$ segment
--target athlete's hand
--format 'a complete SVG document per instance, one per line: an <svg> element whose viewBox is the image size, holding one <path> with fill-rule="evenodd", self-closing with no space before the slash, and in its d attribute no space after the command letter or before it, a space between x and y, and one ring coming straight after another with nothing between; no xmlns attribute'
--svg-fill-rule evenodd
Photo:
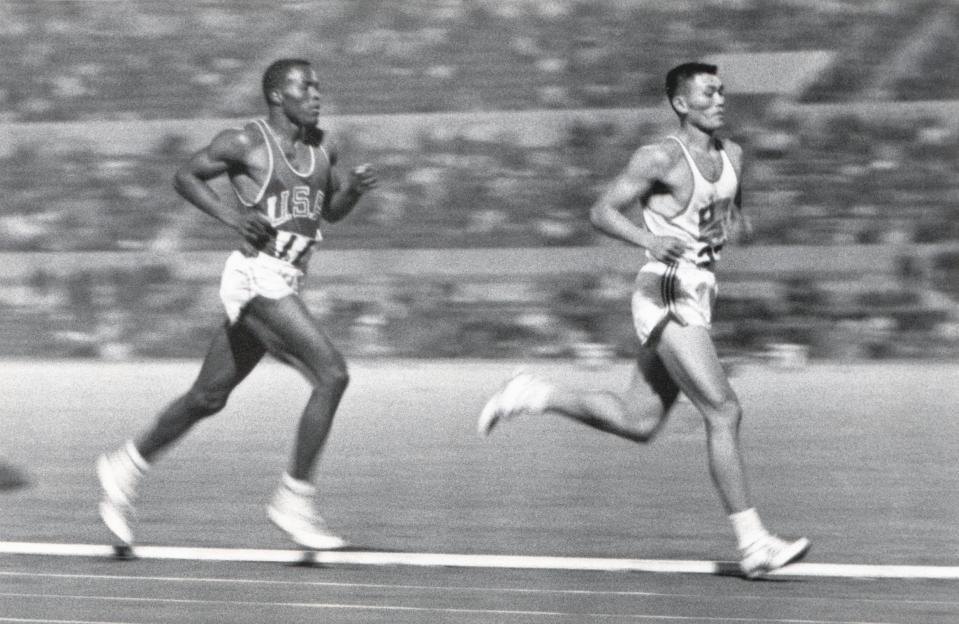
<svg viewBox="0 0 959 624"><path fill-rule="evenodd" d="M265 216L257 212L251 211L244 211L240 216L235 228L247 242L258 248L268 241L276 236L276 230L269 222Z"/></svg>
<svg viewBox="0 0 959 624"><path fill-rule="evenodd" d="M687 250L687 245L679 239L667 236L658 236L653 239L647 249L655 259L667 264L674 264L679 261Z"/></svg>
<svg viewBox="0 0 959 624"><path fill-rule="evenodd" d="M737 243L743 245L748 245L752 243L754 238L754 227L751 218L745 214L739 213L737 217L733 220L732 234L731 238Z"/></svg>
<svg viewBox="0 0 959 624"><path fill-rule="evenodd" d="M370 164L364 164L353 168L350 172L347 184L349 189L357 195L361 195L376 187L378 182L375 172Z"/></svg>

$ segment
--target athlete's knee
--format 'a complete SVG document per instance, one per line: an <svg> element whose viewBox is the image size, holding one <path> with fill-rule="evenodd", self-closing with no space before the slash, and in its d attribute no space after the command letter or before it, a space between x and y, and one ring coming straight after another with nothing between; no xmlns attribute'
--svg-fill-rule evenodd
<svg viewBox="0 0 959 624"><path fill-rule="evenodd" d="M326 371L324 376L329 380L329 384L341 391L346 389L350 381L350 375L349 370L343 358L339 355Z"/></svg>
<svg viewBox="0 0 959 624"><path fill-rule="evenodd" d="M230 393L227 391L216 389L210 389L199 387L192 387L183 398L185 402L189 413L200 418L214 415L220 411L225 407Z"/></svg>
<svg viewBox="0 0 959 624"><path fill-rule="evenodd" d="M349 384L350 376L348 368L344 358L337 352L318 354L310 363L315 385L330 388L339 392L344 391Z"/></svg>
<svg viewBox="0 0 959 624"><path fill-rule="evenodd" d="M736 397L726 397L721 400L707 406L704 410L704 415L706 423L710 430L716 432L730 432L734 433L738 430L742 417L742 408Z"/></svg>
<svg viewBox="0 0 959 624"><path fill-rule="evenodd" d="M657 428L650 426L644 426L640 424L630 423L622 429L621 435L625 438L633 442L640 444L646 444L652 441L655 437L657 432Z"/></svg>
<svg viewBox="0 0 959 624"><path fill-rule="evenodd" d="M665 418L665 412L662 410L653 410L639 413L629 413L626 429L628 439L638 443L649 443L656 437L660 430Z"/></svg>
<svg viewBox="0 0 959 624"><path fill-rule="evenodd" d="M601 427L611 431L624 438L637 443L645 443L650 441L655 437L662 419L662 412L652 409L647 405L640 405L609 392L597 392L588 396L585 407L585 411L593 416Z"/></svg>

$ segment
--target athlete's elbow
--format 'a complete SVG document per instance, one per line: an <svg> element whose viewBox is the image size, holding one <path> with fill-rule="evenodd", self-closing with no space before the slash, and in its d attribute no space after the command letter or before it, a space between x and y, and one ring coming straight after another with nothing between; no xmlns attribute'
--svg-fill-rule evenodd
<svg viewBox="0 0 959 624"><path fill-rule="evenodd" d="M589 219L592 226L601 231L606 231L608 227L608 207L601 205L597 205L592 207L589 214Z"/></svg>
<svg viewBox="0 0 959 624"><path fill-rule="evenodd" d="M190 175L182 169L179 169L174 175L172 181L172 185L175 191L184 196L186 188L188 188Z"/></svg>
<svg viewBox="0 0 959 624"><path fill-rule="evenodd" d="M323 209L322 216L328 223L334 223L343 219L352 211L355 206L355 201L347 201L338 196Z"/></svg>
<svg viewBox="0 0 959 624"><path fill-rule="evenodd" d="M345 213L333 210L334 209L326 209L321 213L321 217L328 223L335 223L343 219L345 215Z"/></svg>

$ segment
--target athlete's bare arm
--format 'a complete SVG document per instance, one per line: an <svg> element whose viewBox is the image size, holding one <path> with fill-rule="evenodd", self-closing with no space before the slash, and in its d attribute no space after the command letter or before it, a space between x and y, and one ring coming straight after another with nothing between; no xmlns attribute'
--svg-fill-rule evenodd
<svg viewBox="0 0 959 624"><path fill-rule="evenodd" d="M330 187L327 192L322 214L325 221L332 223L340 220L352 211L361 196L368 191L376 187L378 181L374 171L368 163L350 170L345 182L341 178L336 166L338 158L338 153L334 145L327 149L331 161Z"/></svg>
<svg viewBox="0 0 959 624"><path fill-rule="evenodd" d="M739 182L736 197L734 198L729 235L736 241L743 243L749 243L753 234L753 228L751 220L743 209L742 187L743 161L743 150L738 144L730 140L723 140L723 146L732 164Z"/></svg>
<svg viewBox="0 0 959 624"><path fill-rule="evenodd" d="M249 157L256 145L246 131L232 129L221 132L208 145L197 152L183 165L178 169L174 177L174 187L177 192L196 207L236 230L249 243L259 245L277 234L264 215L237 203L224 201L207 182L224 174L232 168L248 169Z"/></svg>
<svg viewBox="0 0 959 624"><path fill-rule="evenodd" d="M628 165L591 209L590 218L595 228L612 237L646 249L658 260L668 263L676 262L681 258L687 245L678 239L671 237L655 236L640 224L634 222L624 214L625 210L636 203L644 201L657 185L670 185L673 171L677 161L675 155L662 143L639 148L632 157Z"/></svg>

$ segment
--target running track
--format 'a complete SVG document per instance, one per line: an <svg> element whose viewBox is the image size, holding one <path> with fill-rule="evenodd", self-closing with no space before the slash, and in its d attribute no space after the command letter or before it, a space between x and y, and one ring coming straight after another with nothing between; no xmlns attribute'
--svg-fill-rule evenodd
<svg viewBox="0 0 959 624"><path fill-rule="evenodd" d="M793 371L746 367L733 379L747 412L742 435L754 496L768 524L781 534L808 534L815 546L806 563L758 584L720 573L734 556L729 530L706 475L702 426L689 406L683 406L654 445L641 448L559 420L518 421L481 442L472 431L476 411L516 363L367 361L353 363L353 379L320 470L327 519L356 545L336 560L307 566L284 561L297 555L266 521L262 508L287 457L295 416L308 391L298 376L272 363L257 369L223 414L201 426L157 465L141 496L139 535L145 558L124 562L105 556L108 539L96 520L93 458L148 422L155 410L188 384L199 363L8 362L0 365L2 456L29 471L35 486L0 498L0 622L401 622L771 622L919 624L959 622L959 419L959 366L940 364L817 365ZM562 364L532 364L533 369L581 386L619 387L627 377L622 365L593 370ZM640 572L608 571L623 561L652 562Z"/></svg>

